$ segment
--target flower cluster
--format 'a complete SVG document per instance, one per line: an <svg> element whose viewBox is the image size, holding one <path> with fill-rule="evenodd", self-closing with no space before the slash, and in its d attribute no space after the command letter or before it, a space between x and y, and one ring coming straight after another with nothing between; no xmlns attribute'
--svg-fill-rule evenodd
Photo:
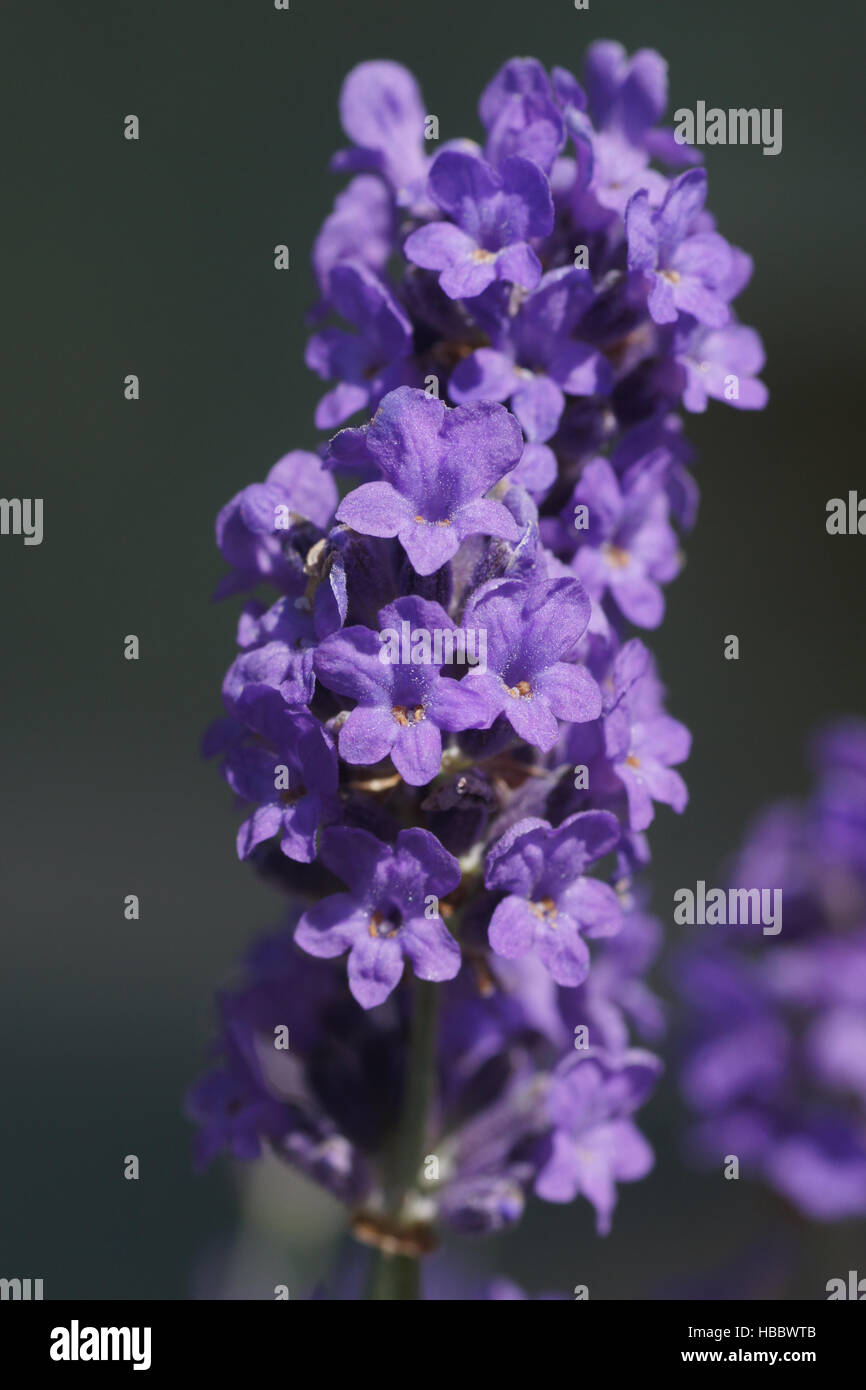
<svg viewBox="0 0 866 1390"><path fill-rule="evenodd" d="M734 881L745 888L782 890L784 932L770 938L742 927L728 928L724 940L684 952L678 966L679 981L690 1011L681 1078L685 1095L697 1113L695 1148L707 1160L721 1163L726 1155L737 1155L743 1173L762 1178L811 1219L827 1221L866 1214L866 724L850 723L829 728L814 741L817 787L805 804L782 803L767 810L750 832L734 866Z"/></svg>
<svg viewBox="0 0 866 1390"><path fill-rule="evenodd" d="M392 1140L414 1103L420 1013L434 982L441 1027L428 1058L436 1075L409 1168L410 1212L465 1229L493 1230L518 1218L527 1191L560 1203L584 1192L607 1230L617 1182L642 1176L652 1159L630 1116L651 1088L659 1063L629 1046L629 1020L657 1035L659 1010L642 977L654 950L655 927L640 909L633 876L650 856L645 834L658 803L683 811L689 731L669 715L652 653L628 628L657 628L698 501L677 409L704 410L709 395L744 409L763 405L760 340L730 309L752 270L748 257L722 239L705 207L706 175L663 125L667 67L657 54L600 42L590 48L583 80L528 58L506 62L479 100L485 142L445 141L430 158L425 108L413 76L392 61L362 63L344 81L339 112L350 145L333 163L352 176L316 239L312 261L319 291L305 360L328 385L314 422L333 437L314 454L296 450L230 501L218 517L217 541L232 570L219 596L271 586L271 597L246 602L223 692L226 715L206 739L246 811L237 849L304 903L287 941L256 958L247 987L224 1000L220 1063L193 1095L204 1156L222 1147L251 1158L265 1142L363 1211L362 1226L388 1207ZM288 1056L275 1055L271 1029L282 1023L292 1034ZM434 1154L440 1176L421 1179L418 1155Z"/></svg>
<svg viewBox="0 0 866 1390"><path fill-rule="evenodd" d="M436 1075L425 1138L436 1164L428 1164L398 1229L387 1221L394 1141L406 1103L413 1000L397 990L383 1007L363 1011L348 994L339 964L313 961L296 948L291 927L257 942L249 954L241 987L220 996L221 1029L211 1069L189 1094L189 1111L198 1125L197 1158L201 1166L222 1149L241 1159L258 1158L266 1146L354 1209L353 1228L360 1238L424 1249L425 1231L435 1223L462 1233L491 1233L518 1220L529 1192L559 1204L583 1195L594 1205L599 1232L609 1230L618 1182L642 1178L650 1169L653 1154L631 1118L658 1078L660 1063L650 1052L628 1045L630 1019L649 1039L661 1029L658 1003L638 978L658 944L656 921L635 911L619 936L601 946L590 982L578 989L560 988L532 957L491 962L480 944L465 947L466 965L456 979L438 987L440 1024L432 1067Z"/></svg>

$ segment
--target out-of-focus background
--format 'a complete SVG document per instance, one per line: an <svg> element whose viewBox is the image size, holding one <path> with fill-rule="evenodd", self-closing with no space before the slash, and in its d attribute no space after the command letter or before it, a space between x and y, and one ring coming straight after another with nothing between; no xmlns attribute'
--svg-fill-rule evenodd
<svg viewBox="0 0 866 1390"><path fill-rule="evenodd" d="M277 1279L299 1293L326 1268L340 1212L306 1185L263 1174L242 1206L227 1166L193 1177L181 1095L205 1058L213 996L251 935L279 921L281 902L235 859L228 790L196 751L232 651L236 607L208 599L222 571L211 528L218 506L290 448L315 446L312 410L322 388L303 363L311 242L342 181L325 168L342 141L336 103L344 73L361 59L392 57L414 70L444 138L479 134L476 99L501 62L518 53L577 70L586 44L599 36L659 49L670 63L671 104L783 108L783 153L772 159L755 146L707 149L711 204L725 235L754 254L757 273L737 308L765 337L771 407L757 417L716 405L686 426L700 453L701 516L654 647L670 689L670 709L695 730L687 815L659 814L653 829L655 910L670 924L674 887L714 877L764 799L806 789L803 742L813 725L837 713L866 711L863 639L865 538L826 536L825 501L866 483L862 457L862 16L856 7L796 0L731 0L717 7L672 0L595 0L582 12L570 0L294 1L286 13L267 0L119 0L90 4L7 0L3 15L4 269L2 496L45 498L44 544L0 538L2 668L0 898L4 966L0 983L0 1275L44 1278L46 1297L184 1299L221 1287L237 1296L270 1297ZM682 1158L683 1113L672 1080L642 1118L659 1156L649 1180L623 1188L612 1237L596 1239L589 1206L534 1208L521 1230L472 1253L536 1291L589 1283L594 1298L823 1296L826 1279L862 1265L864 1226L794 1226L764 1189L692 1172ZM291 271L274 271L274 244L290 245ZM125 374L140 375L141 401L123 400ZM141 920L124 921L125 894L140 894ZM140 116L141 140L123 140L123 116ZM141 660L123 660L123 637L140 636ZM721 657L728 633L740 635L740 662ZM141 1180L123 1180L124 1156L139 1155Z"/></svg>

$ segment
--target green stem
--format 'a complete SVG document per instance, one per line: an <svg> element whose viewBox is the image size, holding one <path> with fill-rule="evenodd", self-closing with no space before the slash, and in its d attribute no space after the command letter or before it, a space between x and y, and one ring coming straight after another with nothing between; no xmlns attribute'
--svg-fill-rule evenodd
<svg viewBox="0 0 866 1390"><path fill-rule="evenodd" d="M415 1186L418 1173L426 1153L430 1107L432 1098L436 1063L437 985L417 979L414 983L414 1002L408 1063L406 1075L405 1106L397 1137L395 1171L395 1200L398 1213L408 1192Z"/></svg>
<svg viewBox="0 0 866 1390"><path fill-rule="evenodd" d="M375 1251L371 1276L366 1299L376 1301L417 1301L421 1299L420 1286L420 1264L418 1259L404 1255L387 1255L380 1251Z"/></svg>
<svg viewBox="0 0 866 1390"><path fill-rule="evenodd" d="M414 1004L406 1078L405 1105L395 1141L392 1192L392 1214L397 1221L403 1215L407 1197L414 1187L426 1153L429 1117L436 1069L436 1040L437 1000L436 985L417 979L414 983ZM376 1251L367 1299L400 1301L420 1299L420 1263L418 1257L406 1255L391 1255Z"/></svg>

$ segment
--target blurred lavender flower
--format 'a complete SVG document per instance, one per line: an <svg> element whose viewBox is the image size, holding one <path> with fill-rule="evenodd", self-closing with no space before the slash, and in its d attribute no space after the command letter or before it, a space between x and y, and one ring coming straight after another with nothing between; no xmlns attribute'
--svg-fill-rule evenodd
<svg viewBox="0 0 866 1390"><path fill-rule="evenodd" d="M866 1214L866 724L852 722L827 729L813 742L817 784L808 802L771 807L751 830L732 869L731 881L739 887L781 889L784 905L784 935L770 938L738 927L724 941L682 952L677 975L689 1008L681 1077L685 1097L696 1113L695 1148L711 1161L736 1152L745 1174L762 1177L812 1220L828 1221Z"/></svg>
<svg viewBox="0 0 866 1390"><path fill-rule="evenodd" d="M570 1057L555 1070L547 1107L554 1124L551 1153L535 1181L536 1194L551 1201L569 1202L579 1194L585 1195L595 1207L599 1233L608 1233L616 1197L616 1181L636 1181L651 1171L653 1152L630 1118L652 1089L661 1069L657 1058L634 1049L613 1062L591 1054Z"/></svg>

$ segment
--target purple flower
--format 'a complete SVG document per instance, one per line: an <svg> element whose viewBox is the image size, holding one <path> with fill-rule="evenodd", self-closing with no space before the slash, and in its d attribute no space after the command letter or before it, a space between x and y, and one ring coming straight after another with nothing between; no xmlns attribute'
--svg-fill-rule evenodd
<svg viewBox="0 0 866 1390"><path fill-rule="evenodd" d="M271 469L264 483L248 485L220 510L216 523L216 537L220 551L236 572L222 581L217 597L224 597L267 579L295 594L303 593L304 584L302 558L285 554L285 544L295 523L307 518L318 527L327 527L337 502L336 484L317 455L296 449L282 457Z"/></svg>
<svg viewBox="0 0 866 1390"><path fill-rule="evenodd" d="M252 1072L244 1057L233 1049L220 1068L210 1072L190 1089L187 1099L187 1114L199 1127L195 1148L196 1167L203 1171L220 1151L226 1150L235 1158L243 1160L258 1159L263 1153L263 1141L277 1142L287 1128L286 1110L277 1098L269 1094L258 1076Z"/></svg>
<svg viewBox="0 0 866 1390"><path fill-rule="evenodd" d="M606 134L617 134L626 143L670 164L690 163L701 157L699 152L676 143L671 128L656 128L667 107L668 93L667 64L661 55L652 50L642 49L630 56L622 45L614 41L602 40L589 45L584 68L584 81L589 107L596 126Z"/></svg>
<svg viewBox="0 0 866 1390"><path fill-rule="evenodd" d="M366 1115L358 1125L349 1097L358 1092L358 1074L376 1041L359 1032L356 1019L342 1006L336 973L306 958L282 935L258 943L245 964L249 977L241 989L219 995L220 1030L210 1071L188 1092L186 1111L197 1126L196 1151L198 1166L203 1167L223 1148L240 1160L257 1159L266 1148L347 1203L363 1199L371 1185L371 1174L359 1144L376 1130L368 1117L372 1114L381 1121L384 1108L368 1090L364 1098ZM345 1103L331 1107L335 1066L327 1073L316 1065L324 1020L340 1023L355 1065L342 1059L346 1074L340 1078ZM390 1076L379 1057L378 1094L387 1094ZM278 1048L275 1037L286 1029L288 1046ZM364 1018L353 1002L348 1001L358 1018Z"/></svg>
<svg viewBox="0 0 866 1390"><path fill-rule="evenodd" d="M238 703L248 686L264 684L279 690L286 704L300 706L308 704L312 699L314 690L313 655L315 636L313 618L305 598L293 599L285 595L264 613L257 604L247 604L239 624L238 643L244 649L229 668L223 684L224 704L231 715L237 713Z"/></svg>
<svg viewBox="0 0 866 1390"><path fill-rule="evenodd" d="M439 899L454 889L461 879L460 865L430 833L418 827L400 831L393 849L363 830L335 827L323 832L319 857L347 886L350 891L323 899L302 915L295 936L298 946L312 955L329 959L349 951L348 974L350 991L365 1010L385 1001L402 978L405 956L416 974L420 979L440 981L452 979L460 969L460 949L438 915Z"/></svg>
<svg viewBox="0 0 866 1390"><path fill-rule="evenodd" d="M590 234L605 230L622 218L631 198L639 191L645 191L655 206L662 201L667 190L667 180L649 165L646 151L641 147L633 145L618 131L595 131L588 117L572 109L567 115L567 123L578 153L578 174L571 192L571 202L575 219Z"/></svg>
<svg viewBox="0 0 866 1390"><path fill-rule="evenodd" d="M350 627L326 639L315 653L315 671L327 688L358 702L339 732L339 755L350 764L373 764L390 755L398 772L411 786L423 786L439 773L442 749L441 730L452 732L484 726L487 711L481 696L466 683L443 677L440 670L446 659L446 634L456 632L455 625L438 603L408 596L379 611L380 632L364 627Z"/></svg>
<svg viewBox="0 0 866 1390"><path fill-rule="evenodd" d="M661 946L664 935L661 922L639 910L628 910L625 914L623 927L615 936L600 942L593 952L592 967L583 985L574 989L559 989L558 994L559 1009L572 1034L575 1025L586 1024L590 1041L617 1055L630 1046L630 1024L641 1039L656 1041L665 1033L665 1015L662 1003L649 987L645 977Z"/></svg>
<svg viewBox="0 0 866 1390"><path fill-rule="evenodd" d="M399 64L385 60L360 63L348 74L341 89L339 107L342 127L357 148L341 152L331 163L336 170L374 170L387 180L400 204L412 204L423 188L427 162L424 150L425 109L419 88L413 76Z"/></svg>
<svg viewBox="0 0 866 1390"><path fill-rule="evenodd" d="M866 1210L866 1147L861 1130L837 1118L822 1117L802 1132L787 1135L771 1149L766 1158L767 1176L774 1186L811 1219L821 1221L837 1221L861 1218Z"/></svg>
<svg viewBox="0 0 866 1390"><path fill-rule="evenodd" d="M652 156L671 166L700 162L700 151L676 143L672 129L656 126L667 106L667 66L662 56L650 50L641 50L630 57L620 43L602 40L589 46L584 71L584 90L570 73L561 68L553 69L554 86L578 154L578 176L573 194L574 214L589 229L604 228L622 216L633 193L645 188L654 206L662 201L667 187L666 179L649 165Z"/></svg>
<svg viewBox="0 0 866 1390"><path fill-rule="evenodd" d="M247 858L258 845L279 833L281 851L293 860L308 863L315 858L316 831L321 821L333 808L337 785L337 759L331 738L318 721L305 711L288 709L277 691L266 685L249 685L238 701L238 712L253 737L249 741L237 725L230 725L222 741L225 748L224 775L235 793L244 800L260 803L255 811L239 828L237 839L238 857Z"/></svg>
<svg viewBox="0 0 866 1390"><path fill-rule="evenodd" d="M541 264L529 241L548 234L553 224L553 209L547 180L535 162L519 156L508 156L497 170L471 153L447 148L434 158L428 181L434 201L453 220L433 222L412 232L403 246L406 257L420 267L441 272L438 283L451 300L476 297L496 280L510 281L527 289L535 288L541 276Z"/></svg>
<svg viewBox="0 0 866 1390"><path fill-rule="evenodd" d="M759 335L752 328L734 323L719 329L711 329L698 325L684 325L682 333L678 328L676 360L685 373L686 381L682 399L687 410L694 412L705 412L709 398L727 402L739 409L762 409L768 400L768 388L756 377L764 365L765 355Z"/></svg>
<svg viewBox="0 0 866 1390"><path fill-rule="evenodd" d="M630 852L640 850L639 861L646 861L646 842L640 837L654 817L654 800L662 801L681 813L689 799L685 784L673 766L689 757L691 737L685 726L668 716L664 706L664 692L649 650L636 638L615 651L593 655L593 670L600 680L604 697L604 712L601 720L568 728L556 756L559 762L586 767L589 791L570 792L570 778L561 783L564 794L557 802L559 814L593 805L616 811L633 833L625 837Z"/></svg>
<svg viewBox="0 0 866 1390"><path fill-rule="evenodd" d="M336 518L363 534L384 537L397 536L418 574L430 575L455 555L464 538L478 534L495 535L514 542L520 536L515 521L502 503L484 496L518 462L524 445L518 424L502 406L491 402L479 402L449 410L441 401L405 386L387 395L361 437L367 454L377 464L385 480L363 484L342 500Z"/></svg>
<svg viewBox="0 0 866 1390"><path fill-rule="evenodd" d="M680 564L677 538L668 521L668 502L660 481L666 475L669 459L661 449L654 457L631 469L620 482L607 459L597 458L587 463L572 497L571 509L577 522L579 506L587 509L588 523L585 529L575 532L581 542L571 564L592 597L599 600L608 592L625 618L639 626L653 629L661 623L664 613L664 597L660 586L676 577Z"/></svg>
<svg viewBox="0 0 866 1390"><path fill-rule="evenodd" d="M333 212L325 220L314 245L312 260L318 282L323 293L327 294L330 283L330 273L337 264L349 260L362 263L370 270L377 273L383 272L394 246L396 230L396 222L393 198L379 176L362 174L351 180L347 187L335 200Z"/></svg>
<svg viewBox="0 0 866 1390"><path fill-rule="evenodd" d="M630 826L637 831L645 830L654 818L654 800L669 805L679 814L684 810L688 800L688 790L681 776L674 770L675 765L688 759L692 737L685 725L668 715L663 706L663 692L648 650L636 640L623 647L614 664L612 677L613 699L604 720L605 753L627 793Z"/></svg>
<svg viewBox="0 0 866 1390"><path fill-rule="evenodd" d="M490 1104L478 1108L444 1143L447 1179L436 1196L437 1215L443 1222L461 1234L491 1234L512 1227L523 1215L526 1193L536 1175L545 1147L542 1138L547 1120L544 1103L546 1077L520 1071Z"/></svg>
<svg viewBox="0 0 866 1390"><path fill-rule="evenodd" d="M332 429L363 408L375 409L382 396L405 380L407 358L412 350L412 327L407 317L378 276L361 264L345 261L334 266L329 277L329 304L357 328L357 335L337 328L326 329L314 335L307 344L306 362L322 379L338 378L339 384L321 399L315 412L315 425L321 429Z"/></svg>
<svg viewBox="0 0 866 1390"><path fill-rule="evenodd" d="M615 848L621 835L616 817L603 811L588 811L570 816L556 830L541 819L525 818L510 828L487 854L485 884L489 889L506 891L509 895L497 906L490 921L489 938L493 951L507 959L518 959L534 949L553 978L561 985L574 986L581 984L589 971L589 953L581 932L591 937L612 935L622 926L622 909L616 893L605 882L584 876L586 868Z"/></svg>
<svg viewBox="0 0 866 1390"><path fill-rule="evenodd" d="M564 124L554 99L550 80L541 63L531 58L512 59L503 66L482 93L479 104L479 116L488 133L485 157L491 165L498 165L507 157L515 155L531 159L548 175L564 142Z"/></svg>
<svg viewBox="0 0 866 1390"><path fill-rule="evenodd" d="M583 1194L596 1210L598 1234L608 1234L616 1198L616 1182L641 1180L651 1169L654 1161L651 1148L630 1118L653 1088L661 1070L659 1061L651 1054L636 1049L613 1061L600 1053L573 1054L561 1064L554 1075L547 1102L554 1130L551 1155L535 1182L535 1192L545 1200L558 1203L569 1202Z"/></svg>
<svg viewBox="0 0 866 1390"><path fill-rule="evenodd" d="M483 399L503 401L511 398L511 407L530 443L543 443L552 437L559 425L567 395L580 396L607 393L613 381L610 366L597 350L573 337L579 319L595 298L589 272L567 266L548 273L523 303L520 314L511 321L508 341L502 348L482 347L463 359L452 374L448 392L457 403Z"/></svg>
<svg viewBox="0 0 866 1390"><path fill-rule="evenodd" d="M682 953L677 963L678 987L688 1005L680 1086L699 1118L694 1131L695 1149L712 1163L726 1153L738 1153L745 1171L762 1177L812 1220L833 1221L866 1214L866 1147L863 1124L866 1084L864 1012L866 1008L866 935L861 918L866 865L866 784L860 759L866 744L866 725L846 723L825 731L816 742L819 784L807 803L782 802L761 816L734 862L729 881L739 888L782 892L786 933L765 950L761 930L735 932ZM846 815L827 819L827 807L845 804Z"/></svg>
<svg viewBox="0 0 866 1390"><path fill-rule="evenodd" d="M546 752L553 747L559 735L558 719L581 723L598 717L601 711L601 694L594 679L578 659L578 650L589 622L591 604L581 584L573 579L556 579L532 586L518 579L495 582L468 611L464 625L486 633L487 671L471 670L465 680L484 695L489 725L502 714L521 738Z"/></svg>
<svg viewBox="0 0 866 1390"><path fill-rule="evenodd" d="M729 319L729 309L720 291L731 272L732 250L718 233L693 230L706 198L707 180L703 169L692 169L681 175L672 183L658 212L652 211L648 194L643 189L632 196L625 213L629 270L643 272L649 285L648 306L653 320L660 324L675 322L679 313L690 314L701 323L713 328L723 327Z"/></svg>

